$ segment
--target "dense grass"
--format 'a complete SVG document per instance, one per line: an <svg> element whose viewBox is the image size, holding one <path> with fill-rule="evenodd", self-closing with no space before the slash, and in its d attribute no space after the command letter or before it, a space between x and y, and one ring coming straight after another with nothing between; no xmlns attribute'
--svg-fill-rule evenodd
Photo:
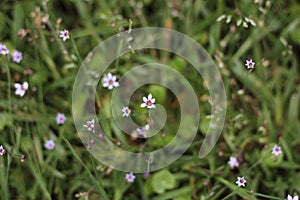
<svg viewBox="0 0 300 200"><path fill-rule="evenodd" d="M112 199L116 200L153 199L157 200L170 199L183 200L196 199L286 199L288 194L295 195L300 193L300 123L299 108L300 88L299 84L300 6L297 0L278 1L258 0L227 1L219 0L214 1L194 0L153 1L149 0L111 1L98 0L40 1L36 0L18 1L3 0L0 4L0 42L6 45L12 54L15 49L23 53L23 59L19 64L11 61L11 55L0 55L1 78L0 109L0 143L7 151L0 159L0 199L85 199L84 195L88 193L88 199ZM187 78L197 93L200 106L200 124L197 136L187 152L179 159L164 169L150 173L149 178L144 178L143 174L135 174L136 178L132 184L125 181L125 172L117 171L97 161L87 150L79 138L72 119L72 93L75 77L82 61L94 47L107 38L129 28L129 19L133 20L132 28L145 27L163 27L173 29L188 35L204 47L217 64L222 75L226 90L227 102L227 117L222 134L213 150L203 160L197 157L208 125L210 112L209 95L204 82L186 61L179 57L163 51L149 50L123 55L108 68L120 77L134 66L151 62L158 62L171 66ZM179 105L174 94L162 87L146 85L140 88L135 92L130 105L138 114L144 111L138 107L142 98L151 91L159 103L167 109L168 117L164 131L146 143L146 139L132 140L117 129L110 113L110 91L102 88L99 83L96 105L99 117L108 137L115 143L121 142L123 148L136 152L145 144L145 150L151 150L164 146L172 139L180 121ZM29 82L29 88L23 97L15 95L14 83L22 83ZM240 163L238 168L230 169L228 162L230 156L236 156ZM132 116L140 126L144 126L147 119L142 113ZM58 36L62 29L70 30L70 39L63 41ZM64 113L67 119L63 125L56 124L57 112ZM271 154L274 144L280 145L283 153L277 157ZM54 150L47 150L43 143L52 138L56 144ZM246 188L238 187L235 182L239 176L247 179ZM244 65L250 58L256 63L254 70L248 70ZM242 18L241 25L237 25Z"/></svg>

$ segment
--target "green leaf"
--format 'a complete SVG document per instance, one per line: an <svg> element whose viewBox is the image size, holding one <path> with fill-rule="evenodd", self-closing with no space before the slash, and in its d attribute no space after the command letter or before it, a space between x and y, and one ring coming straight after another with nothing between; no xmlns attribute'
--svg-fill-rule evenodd
<svg viewBox="0 0 300 200"><path fill-rule="evenodd" d="M172 174L167 170L163 170L154 174L152 178L152 187L155 192L159 194L161 194L165 192L165 190L169 189L173 189L176 185L176 180L174 175Z"/></svg>

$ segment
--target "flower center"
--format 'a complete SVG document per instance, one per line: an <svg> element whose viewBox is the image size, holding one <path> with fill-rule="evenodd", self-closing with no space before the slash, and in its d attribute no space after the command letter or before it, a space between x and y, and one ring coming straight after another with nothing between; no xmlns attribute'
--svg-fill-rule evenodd
<svg viewBox="0 0 300 200"><path fill-rule="evenodd" d="M152 104L152 102L151 101L147 101L147 106L151 106Z"/></svg>
<svg viewBox="0 0 300 200"><path fill-rule="evenodd" d="M111 85L113 85L113 81L111 80L109 80L108 84Z"/></svg>
<svg viewBox="0 0 300 200"><path fill-rule="evenodd" d="M240 179L240 183L244 183L244 180L242 179Z"/></svg>

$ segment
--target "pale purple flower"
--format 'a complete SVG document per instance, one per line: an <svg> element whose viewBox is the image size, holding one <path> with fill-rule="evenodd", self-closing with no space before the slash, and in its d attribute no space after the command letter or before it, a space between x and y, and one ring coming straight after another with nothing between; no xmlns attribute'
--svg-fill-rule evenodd
<svg viewBox="0 0 300 200"><path fill-rule="evenodd" d="M150 127L150 125L149 124L145 125L145 126L141 128L137 128L136 130L138 134L143 136L145 139L147 137L147 133Z"/></svg>
<svg viewBox="0 0 300 200"><path fill-rule="evenodd" d="M69 31L65 29L62 31L60 31L60 33L59 37L62 38L63 41L67 40L68 38L69 40Z"/></svg>
<svg viewBox="0 0 300 200"><path fill-rule="evenodd" d="M1 43L0 44L0 55L3 54L1 55L5 55L9 53L9 51L6 46L7 45L5 45Z"/></svg>
<svg viewBox="0 0 300 200"><path fill-rule="evenodd" d="M62 113L58 113L56 117L56 122L59 126L59 124L64 124L64 123L66 119L65 115Z"/></svg>
<svg viewBox="0 0 300 200"><path fill-rule="evenodd" d="M228 162L228 163L230 166L232 170L234 167L239 167L239 163L236 157L231 156L229 161Z"/></svg>
<svg viewBox="0 0 300 200"><path fill-rule="evenodd" d="M127 107L123 107L122 109L123 115L121 116L125 117L124 116L128 117L131 112L131 110Z"/></svg>
<svg viewBox="0 0 300 200"><path fill-rule="evenodd" d="M126 173L125 177L126 181L130 183L134 182L135 177L131 171L130 173Z"/></svg>
<svg viewBox="0 0 300 200"><path fill-rule="evenodd" d="M299 199L298 195L297 195L293 197L290 195L288 195L287 198L287 200L299 200Z"/></svg>
<svg viewBox="0 0 300 200"><path fill-rule="evenodd" d="M55 144L53 140L47 140L44 145L45 148L49 150L53 150L55 146Z"/></svg>
<svg viewBox="0 0 300 200"><path fill-rule="evenodd" d="M29 86L27 82L25 82L21 85L20 83L15 83L14 86L16 89L15 94L20 96L23 97L25 93L28 89L28 85Z"/></svg>
<svg viewBox="0 0 300 200"><path fill-rule="evenodd" d="M276 156L277 156L281 154L282 154L281 147L277 145L274 145L273 149L272 150L272 154Z"/></svg>
<svg viewBox="0 0 300 200"><path fill-rule="evenodd" d="M16 50L15 50L12 55L12 60L17 63L20 63L22 59L22 52L20 52Z"/></svg>
<svg viewBox="0 0 300 200"><path fill-rule="evenodd" d="M0 149L0 155L3 156L5 152L5 150L1 144Z"/></svg>
<svg viewBox="0 0 300 200"><path fill-rule="evenodd" d="M238 179L236 182L236 183L240 188L241 186L245 187L246 182L247 182L244 177L237 177Z"/></svg>
<svg viewBox="0 0 300 200"><path fill-rule="evenodd" d="M247 69L253 69L255 64L256 63L252 61L252 59L248 60L246 60L246 64L245 64L247 67Z"/></svg>
<svg viewBox="0 0 300 200"><path fill-rule="evenodd" d="M114 87L118 87L119 85L119 84L116 80L116 76L115 76L110 73L108 73L105 77L104 75L103 82L103 87L106 87L110 90L114 88Z"/></svg>
<svg viewBox="0 0 300 200"><path fill-rule="evenodd" d="M144 97L143 98L144 103L141 104L140 107L146 107L150 109L152 108L156 108L155 104L154 106L155 100L155 98L152 98L152 94L150 93L148 96L148 98Z"/></svg>
<svg viewBox="0 0 300 200"><path fill-rule="evenodd" d="M91 121L87 121L85 125L82 125L88 129L86 130L93 131L91 132L95 133L94 127L95 121L93 118Z"/></svg>

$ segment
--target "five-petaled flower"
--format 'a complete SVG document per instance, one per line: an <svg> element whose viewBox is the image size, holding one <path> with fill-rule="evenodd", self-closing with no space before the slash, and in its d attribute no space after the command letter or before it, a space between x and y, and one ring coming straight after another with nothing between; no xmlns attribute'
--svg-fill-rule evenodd
<svg viewBox="0 0 300 200"><path fill-rule="evenodd" d="M7 45L5 45L1 43L0 44L0 54L5 55L9 53L9 51L6 46Z"/></svg>
<svg viewBox="0 0 300 200"><path fill-rule="evenodd" d="M229 161L228 162L228 163L230 166L232 170L234 167L239 167L239 163L236 157L231 156Z"/></svg>
<svg viewBox="0 0 300 200"><path fill-rule="evenodd" d="M55 144L53 140L47 140L44 145L45 148L49 150L53 150L55 146Z"/></svg>
<svg viewBox="0 0 300 200"><path fill-rule="evenodd" d="M144 103L141 104L140 107L146 107L150 109L152 108L156 108L155 104L154 106L155 100L155 98L152 98L152 94L150 93L148 96L148 98L144 97L143 98Z"/></svg>
<svg viewBox="0 0 300 200"><path fill-rule="evenodd" d="M20 96L23 97L25 93L28 89L28 84L29 83L25 82L21 85L20 83L15 83L14 86L16 89L15 94Z"/></svg>
<svg viewBox="0 0 300 200"><path fill-rule="evenodd" d="M244 177L237 177L238 179L236 182L236 183L240 188L241 186L245 187L246 182L247 182Z"/></svg>
<svg viewBox="0 0 300 200"><path fill-rule="evenodd" d="M95 121L93 118L91 121L87 121L85 125L82 125L88 129L86 130L93 131L91 132L95 133L94 127Z"/></svg>
<svg viewBox="0 0 300 200"><path fill-rule="evenodd" d="M67 40L68 38L69 40L69 31L65 29L62 31L60 31L60 33L59 37L62 38L63 41Z"/></svg>
<svg viewBox="0 0 300 200"><path fill-rule="evenodd" d="M272 150L272 154L274 154L276 156L280 155L281 153L282 155L281 147L277 145L274 145L273 149Z"/></svg>
<svg viewBox="0 0 300 200"><path fill-rule="evenodd" d="M287 200L299 200L299 199L298 195L297 195L293 197L290 195L288 195L287 198Z"/></svg>
<svg viewBox="0 0 300 200"><path fill-rule="evenodd" d="M65 115L62 113L58 113L56 117L56 122L59 126L59 124L64 124L64 123L66 119Z"/></svg>
<svg viewBox="0 0 300 200"><path fill-rule="evenodd" d="M110 73L108 73L105 77L104 75L103 82L103 87L106 87L111 90L112 89L115 87L118 87L119 85L119 84L116 80L116 76L115 76Z"/></svg>
<svg viewBox="0 0 300 200"><path fill-rule="evenodd" d="M1 144L0 149L0 155L3 156L5 152L5 150Z"/></svg>
<svg viewBox="0 0 300 200"><path fill-rule="evenodd" d="M131 110L127 107L123 107L122 109L123 115L121 116L125 117L124 116L128 117L131 112Z"/></svg>
<svg viewBox="0 0 300 200"><path fill-rule="evenodd" d="M137 133L145 138L147 137L147 133L150 127L150 126L148 123L147 125L143 126L145 127L139 128L136 129Z"/></svg>
<svg viewBox="0 0 300 200"><path fill-rule="evenodd" d="M256 63L252 61L252 59L248 60L246 60L246 64L245 64L247 67L247 69L253 69L255 64Z"/></svg>
<svg viewBox="0 0 300 200"><path fill-rule="evenodd" d="M130 173L126 173L125 177L126 181L130 183L134 182L135 177L131 171Z"/></svg>
<svg viewBox="0 0 300 200"><path fill-rule="evenodd" d="M22 53L16 50L15 50L12 55L12 60L17 63L20 63L22 59Z"/></svg>

